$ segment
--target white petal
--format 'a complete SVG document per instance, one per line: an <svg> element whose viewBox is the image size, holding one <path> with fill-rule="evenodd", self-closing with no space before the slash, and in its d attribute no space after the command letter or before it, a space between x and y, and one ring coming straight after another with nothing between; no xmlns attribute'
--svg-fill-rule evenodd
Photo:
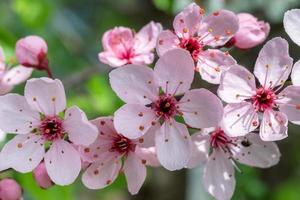
<svg viewBox="0 0 300 200"><path fill-rule="evenodd" d="M164 55L160 57L155 66L154 70L155 76L156 76L163 91L168 94L180 94L186 92L191 86L194 76L194 62L189 52L185 50L181 49L174 49L167 51Z"/></svg>
<svg viewBox="0 0 300 200"><path fill-rule="evenodd" d="M18 135L16 136L5 145L2 150L0 156L0 162L2 162L6 163L5 165L10 167L21 173L26 173L31 171L40 163L43 158L45 153L44 146L44 142L41 138L41 136L39 136L32 134L28 134L26 135Z"/></svg>
<svg viewBox="0 0 300 200"><path fill-rule="evenodd" d="M81 169L81 161L80 156L79 154L71 144L63 140L58 140L54 142L53 141L52 145L48 151L45 156L45 162L46 168L50 178L55 184L65 186L63 185L68 185L74 182L77 177L78 176Z"/></svg>
<svg viewBox="0 0 300 200"><path fill-rule="evenodd" d="M129 153L129 154L125 160L123 169L126 177L128 188L129 192L133 195L138 193L144 182L146 177L146 168L145 166L139 158L133 153Z"/></svg>
<svg viewBox="0 0 300 200"><path fill-rule="evenodd" d="M292 83L297 86L300 86L300 60L298 60L294 65L293 70L291 75Z"/></svg>
<svg viewBox="0 0 300 200"><path fill-rule="evenodd" d="M203 183L206 190L215 198L219 200L227 200L231 199L235 189L234 167L233 166L230 159L226 156L222 150L217 149L215 150L214 150L207 163L205 166L204 170Z"/></svg>
<svg viewBox="0 0 300 200"><path fill-rule="evenodd" d="M291 71L293 63L293 59L289 55L289 47L288 43L284 38L276 37L267 42L263 47L260 52L255 64L254 73L257 78L262 86L266 88L270 87L273 88L282 84L287 80Z"/></svg>
<svg viewBox="0 0 300 200"><path fill-rule="evenodd" d="M66 107L66 98L64 89L63 85L61 81L57 79L53 80L53 79L42 77L44 78L34 78L27 81L24 92L24 95L26 99L29 104L30 105L37 110L46 115L52 116L57 114L63 111Z"/></svg>
<svg viewBox="0 0 300 200"><path fill-rule="evenodd" d="M232 144L232 148L233 158L239 162L250 166L263 168L267 168L275 165L279 162L280 156L279 148L277 147L276 143L272 142L265 142L261 140L259 135L252 133L251 133L244 137L237 138L235 142L239 145L236 146Z"/></svg>
<svg viewBox="0 0 300 200"><path fill-rule="evenodd" d="M9 85L16 85L21 83L25 81L31 76L33 69L34 68L23 67L25 66L20 65L15 67L14 67L7 71L3 77L2 79L2 83Z"/></svg>
<svg viewBox="0 0 300 200"><path fill-rule="evenodd" d="M157 131L155 139L157 151L157 155L159 160L163 167L171 171L177 170L181 169L185 167L189 161L192 151L192 144L190 136L188 130L186 126L173 120L172 122L166 121L158 131Z"/></svg>
<svg viewBox="0 0 300 200"><path fill-rule="evenodd" d="M300 9L293 9L286 12L285 11L283 22L284 27L286 32L295 43L300 46Z"/></svg>
<svg viewBox="0 0 300 200"><path fill-rule="evenodd" d="M33 129L38 127L40 123L40 118L39 113L31 108L26 101L26 100L23 96L16 94L8 94L4 96L0 96L0 127L3 131L7 133L26 134L30 133Z"/></svg>
<svg viewBox="0 0 300 200"><path fill-rule="evenodd" d="M87 146L93 143L96 139L98 134L98 130L97 129L93 124L89 122L84 112L77 107L78 106L74 106L66 110L65 117L65 119L63 123L64 130L68 133L69 138L74 144L79 145L83 145Z"/></svg>

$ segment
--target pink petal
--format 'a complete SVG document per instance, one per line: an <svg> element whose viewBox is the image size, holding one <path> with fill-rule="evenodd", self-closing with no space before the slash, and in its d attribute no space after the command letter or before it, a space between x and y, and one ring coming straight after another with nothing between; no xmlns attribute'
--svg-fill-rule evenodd
<svg viewBox="0 0 300 200"><path fill-rule="evenodd" d="M2 79L2 83L9 85L16 85L21 83L27 80L31 75L33 70L32 68L28 68L21 65L14 67L10 69L10 70L5 73Z"/></svg>
<svg viewBox="0 0 300 200"><path fill-rule="evenodd" d="M27 103L25 98L24 97L17 94L8 94L0 97L0 126L3 131L7 133L26 134L30 133L33 129L38 127L40 123L40 118L39 113L31 108Z"/></svg>
<svg viewBox="0 0 300 200"><path fill-rule="evenodd" d="M185 94L178 104L178 109L183 115L185 122L190 126L196 128L203 128L214 127L218 125L222 118L223 114L223 107L222 103L218 97L209 91L205 89L194 89L185 93Z"/></svg>
<svg viewBox="0 0 300 200"><path fill-rule="evenodd" d="M243 136L247 134L256 129L259 125L259 118L257 113L251 103L245 102L241 102L243 103L238 103L228 104L224 109L224 115L222 123L222 127L225 131L228 136L232 137Z"/></svg>
<svg viewBox="0 0 300 200"><path fill-rule="evenodd" d="M226 10L220 10L213 13L208 16L203 20L198 33L200 37L204 44L210 46L214 47L224 45L228 40L232 38L234 34L238 31L239 26L238 19L234 13L230 11Z"/></svg>
<svg viewBox="0 0 300 200"><path fill-rule="evenodd" d="M144 26L135 36L135 41L134 48L138 54L141 53L148 53L154 49L156 45L158 36L162 30L162 26L160 23L156 23L152 21L151 22Z"/></svg>
<svg viewBox="0 0 300 200"><path fill-rule="evenodd" d="M255 78L246 68L237 65L232 67L227 71L223 74L218 91L218 96L224 101L228 103L238 103L251 98L255 93L256 95L256 89Z"/></svg>
<svg viewBox="0 0 300 200"><path fill-rule="evenodd" d="M300 60L298 60L294 65L293 70L291 75L292 83L297 86L300 86Z"/></svg>
<svg viewBox="0 0 300 200"><path fill-rule="evenodd" d="M118 132L131 139L135 139L140 137L144 135L156 122L157 117L156 116L154 111L150 108L137 104L125 104L119 109L115 112L115 116L114 123L115 127Z"/></svg>
<svg viewBox="0 0 300 200"><path fill-rule="evenodd" d="M274 141L281 140L289 136L287 132L288 130L287 124L288 126L288 121L287 117L284 113L271 110L266 110L263 115L263 119L261 123L260 132L260 136L263 141Z"/></svg>
<svg viewBox="0 0 300 200"><path fill-rule="evenodd" d="M290 10L285 12L283 22L284 28L286 32L292 40L294 42L298 45L300 46L300 37L299 39L300 31L300 9L292 9Z"/></svg>
<svg viewBox="0 0 300 200"><path fill-rule="evenodd" d="M68 133L69 138L74 144L87 146L91 144L96 140L98 133L97 127L90 123L85 114L85 113L76 106L74 106L68 109L67 108L65 115L65 119L63 123L64 130Z"/></svg>
<svg viewBox="0 0 300 200"><path fill-rule="evenodd" d="M139 146L135 148L135 153L142 163L149 166L153 167L157 167L161 165L160 164L158 160L155 147L145 148L140 148Z"/></svg>
<svg viewBox="0 0 300 200"><path fill-rule="evenodd" d="M207 50L200 53L199 58L197 65L197 68L203 80L205 80L210 83L215 84L219 84L220 82L221 77L222 73L229 69L232 66L236 64L236 62L233 57L231 57L228 53L220 51L221 50Z"/></svg>
<svg viewBox="0 0 300 200"><path fill-rule="evenodd" d="M280 157L280 153L276 143L272 142L265 142L261 140L259 135L253 133L249 133L246 137L239 138L236 140L238 145L236 146L232 145L232 151L234 160L235 159L239 162L250 166L263 168L267 168L276 165L279 161Z"/></svg>
<svg viewBox="0 0 300 200"><path fill-rule="evenodd" d="M136 65L151 64L153 62L154 58L154 54L149 52L150 53L144 53L135 55L134 57L130 59L130 62Z"/></svg>
<svg viewBox="0 0 300 200"><path fill-rule="evenodd" d="M155 139L158 159L163 167L171 171L178 170L184 168L187 164L189 162L192 151L192 147L191 138L189 134L188 130L186 126L173 120L171 122L167 121L163 124L161 128L157 131Z"/></svg>
<svg viewBox="0 0 300 200"><path fill-rule="evenodd" d="M113 53L117 56L127 50L133 47L134 43L133 31L129 28L125 27L116 27L112 29L105 32L103 35L102 39L102 43L104 51L112 52Z"/></svg>
<svg viewBox="0 0 300 200"><path fill-rule="evenodd" d="M150 127L148 131L142 136L134 140L136 144L138 144L139 147L143 148L147 148L155 146L155 135L156 131L160 128L160 124L158 123L155 124L157 125L152 125L152 127Z"/></svg>
<svg viewBox="0 0 300 200"><path fill-rule="evenodd" d="M162 88L165 93L172 94L180 94L186 92L191 86L194 76L194 62L189 52L185 50L181 49L174 49L167 52L161 57L159 59L156 64L154 69L154 73L158 80L159 84Z"/></svg>
<svg viewBox="0 0 300 200"><path fill-rule="evenodd" d="M197 5L198 4L192 3L183 9L183 11L176 15L176 16L173 22L173 26L175 31L178 36L182 38L184 37L188 38L189 36L193 36L197 31L201 22L202 16L200 12L201 10L200 11L201 8Z"/></svg>
<svg viewBox="0 0 300 200"><path fill-rule="evenodd" d="M289 56L288 47L289 47L287 42L284 38L277 37L267 42L261 50L255 64L254 73L257 78L262 86L267 87L271 87L273 88L282 84L287 80L291 71L293 63L293 59Z"/></svg>
<svg viewBox="0 0 300 200"><path fill-rule="evenodd" d="M146 168L144 164L142 162L135 154L131 153L130 152L124 162L124 168L123 166L124 173L126 177L128 189L131 194L134 195L138 193L144 182L146 177Z"/></svg>
<svg viewBox="0 0 300 200"><path fill-rule="evenodd" d="M57 79L54 80L49 78L44 77L42 78L34 78L27 81L25 88L24 95L26 99L30 106L31 106L40 112L46 115L52 116L57 114L63 111L66 107L66 98L64 88L61 81Z"/></svg>
<svg viewBox="0 0 300 200"><path fill-rule="evenodd" d="M300 125L300 86L289 86L283 90L278 96L280 97L284 97L280 100L276 100L278 101L276 102L279 106L279 110L285 114L290 122Z"/></svg>
<svg viewBox="0 0 300 200"><path fill-rule="evenodd" d="M157 99L159 88L155 79L153 71L149 68L145 66L129 65L125 67L119 68L114 70L109 74L111 87L117 94L121 99L127 103L134 103L134 104L138 103L146 105Z"/></svg>
<svg viewBox="0 0 300 200"><path fill-rule="evenodd" d="M0 82L0 95L4 95L10 92L13 88L13 86L12 85L8 85L4 83L4 84Z"/></svg>
<svg viewBox="0 0 300 200"><path fill-rule="evenodd" d="M123 59L116 56L114 53L110 52L102 52L98 54L98 57L101 62L105 64L109 65L113 67L118 67L126 65L128 62L128 60L127 59Z"/></svg>
<svg viewBox="0 0 300 200"><path fill-rule="evenodd" d="M189 168L193 168L199 165L200 164L204 164L208 159L208 157L210 149L210 137L207 135L202 135L202 132L197 132L191 136L192 138L193 144L193 148L192 155L187 166Z"/></svg>
<svg viewBox="0 0 300 200"><path fill-rule="evenodd" d="M52 145L48 151L45 156L45 162L46 168L50 178L55 184L63 186L66 185L72 184L78 176L81 169L81 161L79 153L77 152L71 144L63 140L57 140L52 143Z"/></svg>
<svg viewBox="0 0 300 200"><path fill-rule="evenodd" d="M114 181L117 177L121 168L121 162L118 160L113 159L109 159L104 162L101 161L93 163L83 174L82 177L82 181L85 186L90 189L101 189L106 187L112 183L114 182Z"/></svg>
<svg viewBox="0 0 300 200"><path fill-rule="evenodd" d="M26 173L31 171L40 163L43 158L45 154L44 146L44 142L41 138L41 136L39 136L32 134L28 134L24 135L18 135L16 136L5 145L2 150L0 156L0 162L6 163L5 165L10 167L21 173Z"/></svg>
<svg viewBox="0 0 300 200"><path fill-rule="evenodd" d="M26 64L35 66L40 64L40 57L46 55L48 49L47 44L44 40L44 39L38 36L32 35L30 36L24 37L17 41L15 51L17 59L20 64Z"/></svg>
<svg viewBox="0 0 300 200"><path fill-rule="evenodd" d="M158 38L156 48L157 53L159 56L160 57L168 51L175 48L179 48L178 46L180 42L179 39L172 31L168 30L165 30L161 32Z"/></svg>
<svg viewBox="0 0 300 200"><path fill-rule="evenodd" d="M204 170L203 183L205 188L214 198L219 199L225 199L223 200L231 199L235 189L235 184L236 184L234 176L234 168L229 157L227 155L226 156L222 150L217 149L215 150L214 150L207 163L205 166Z"/></svg>
<svg viewBox="0 0 300 200"><path fill-rule="evenodd" d="M258 19L252 15L248 13L238 13L237 16L239 20L239 29L235 35L234 36L235 41L234 45L239 48L244 49L246 49L251 48L260 44L266 39L268 35L270 30L270 26L269 24L264 22L265 21L258 21Z"/></svg>

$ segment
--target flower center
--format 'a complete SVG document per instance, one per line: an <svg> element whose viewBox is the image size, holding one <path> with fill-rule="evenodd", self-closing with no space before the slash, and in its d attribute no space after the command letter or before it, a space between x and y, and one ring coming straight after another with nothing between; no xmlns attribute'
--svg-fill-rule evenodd
<svg viewBox="0 0 300 200"><path fill-rule="evenodd" d="M213 132L211 134L211 147L216 148L222 148L226 147L227 144L232 144L232 140L228 137L222 129L218 128Z"/></svg>
<svg viewBox="0 0 300 200"><path fill-rule="evenodd" d="M266 109L273 108L275 105L276 94L270 89L260 88L256 90L256 94L252 96L252 102L257 112L258 111L264 112Z"/></svg>
<svg viewBox="0 0 300 200"><path fill-rule="evenodd" d="M115 152L115 151L119 153L120 154L126 154L131 151L134 151L136 145L129 139L121 135L117 134L117 138L116 136L113 142L113 144L110 150L111 152Z"/></svg>
<svg viewBox="0 0 300 200"><path fill-rule="evenodd" d="M186 39L182 38L180 41L180 42L179 46L184 49L185 49L190 52L191 55L195 62L196 61L198 60L198 56L202 48L202 46L198 41L196 38L190 37L192 38Z"/></svg>
<svg viewBox="0 0 300 200"><path fill-rule="evenodd" d="M41 134L43 138L49 141L53 141L54 140L63 138L65 132L63 128L63 121L57 116L50 116L52 117L46 116L42 121L40 126L39 129Z"/></svg>
<svg viewBox="0 0 300 200"><path fill-rule="evenodd" d="M127 64L131 64L131 60L135 55L134 51L131 47L130 49L126 49L125 51L121 53L120 58L124 60L127 60Z"/></svg>
<svg viewBox="0 0 300 200"><path fill-rule="evenodd" d="M154 109L157 116L157 117L161 117L164 119L168 119L175 116L177 112L177 108L176 107L177 101L173 96L167 95L163 94L165 95L161 95L157 101L152 105L152 109Z"/></svg>

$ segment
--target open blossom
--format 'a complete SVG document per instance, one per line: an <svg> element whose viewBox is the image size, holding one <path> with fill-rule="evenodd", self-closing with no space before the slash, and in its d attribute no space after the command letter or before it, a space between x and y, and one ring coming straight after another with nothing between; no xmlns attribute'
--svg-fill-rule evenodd
<svg viewBox="0 0 300 200"><path fill-rule="evenodd" d="M32 73L32 69L29 69L21 65L11 68L8 68L6 63L5 60L5 56L2 48L0 46L0 95L3 95L11 91L15 85L17 85L23 82L28 79L31 75Z"/></svg>
<svg viewBox="0 0 300 200"><path fill-rule="evenodd" d="M95 126L90 123L83 112L76 106L66 109L66 100L64 88L60 80L47 78L35 78L27 81L25 88L24 96L16 94L8 94L0 97L0 128L7 133L18 134L4 146L0 154L0 163L3 163L0 170L7 168L12 168L19 172L25 173L34 170L43 159L45 163L47 171L52 181L59 185L64 185L71 184L77 177L81 169L81 163L80 154L76 151L71 142L77 145L88 145L94 142L97 136L97 130ZM65 113L62 119L61 112ZM49 149L45 152L45 146Z"/></svg>
<svg viewBox="0 0 300 200"><path fill-rule="evenodd" d="M146 136L135 139L130 139L122 135L115 130L112 117L101 117L91 121L93 124L97 126L99 134L98 137L94 143L88 147L81 147L80 150L84 161L92 163L83 174L82 179L83 182L86 187L92 189L100 189L109 186L117 177L120 171L124 172L127 181L128 189L131 194L137 194L145 180L146 176L146 165L155 166L159 166L159 163L156 157L154 147L153 149L154 141L153 137Z"/></svg>
<svg viewBox="0 0 300 200"><path fill-rule="evenodd" d="M22 198L22 189L18 183L15 180L7 178L0 181L0 199L3 200L21 200Z"/></svg>
<svg viewBox="0 0 300 200"><path fill-rule="evenodd" d="M226 52L215 49L207 49L207 47L216 47L224 45L227 41L231 39L238 29L238 20L235 14L226 10L217 11L204 18L204 10L194 3L192 3L176 16L173 22L174 32L169 30L162 31L158 39L157 47L156 47L158 55L161 56L170 49L181 48L188 50L196 63L196 69L199 71L202 78L210 83L219 84L221 73L237 62Z"/></svg>
<svg viewBox="0 0 300 200"><path fill-rule="evenodd" d="M239 28L232 39L235 46L241 49L245 49L252 48L264 42L268 35L270 30L270 25L267 23L263 21L258 21L258 19L252 15L248 13L238 13L237 16L239 20Z"/></svg>
<svg viewBox="0 0 300 200"><path fill-rule="evenodd" d="M49 70L47 54L48 49L47 44L44 40L44 39L38 36L32 35L31 36L27 36L17 41L15 49L16 55L18 62L24 66L38 69L39 70Z"/></svg>
<svg viewBox="0 0 300 200"><path fill-rule="evenodd" d="M293 59L289 56L288 49L288 44L283 38L275 38L266 43L260 52L255 65L254 73L260 84L256 85L254 76L245 68L238 66L232 67L223 75L218 92L219 95L225 102L230 103L225 107L224 116L225 114L224 124L230 136L243 136L257 128L261 122L260 135L262 140L267 141L281 140L287 137L288 124L288 120L294 123L298 124L300 120L300 87L290 86L282 89L292 70Z"/></svg>
<svg viewBox="0 0 300 200"><path fill-rule="evenodd" d="M135 65L128 65L123 68L116 69L109 74L112 88L122 100L127 103L115 112L115 118L114 122L116 130L127 138L134 139L138 138L149 132L155 132L155 144L159 161L163 166L169 170L177 170L183 168L187 163L191 154L191 139L186 125L175 120L175 116L182 116L186 123L192 127L198 128L213 127L222 116L222 105L220 100L212 93L205 89L195 89L189 90L194 77L193 60L188 51L181 49L175 49L167 52L158 60L153 71L150 67Z"/></svg>
<svg viewBox="0 0 300 200"><path fill-rule="evenodd" d="M234 192L236 182L234 177L236 162L255 167L263 168L267 168L277 164L279 162L280 154L278 147L274 142L265 142L260 139L259 135L252 133L242 137L229 137L223 128L223 123L221 120L217 127L205 129L192 135L193 145L193 154L188 166L190 169L200 163L204 164L203 180L203 184L208 193L218 200L230 200Z"/></svg>
<svg viewBox="0 0 300 200"><path fill-rule="evenodd" d="M119 67L128 64L150 64L153 62L154 58L153 50L155 47L158 35L161 32L162 28L161 24L152 22L151 22L146 25L137 33L129 28L123 27L116 27L113 29L106 31L103 36L102 41L103 49L104 51L99 53L99 59L100 61L113 67Z"/></svg>

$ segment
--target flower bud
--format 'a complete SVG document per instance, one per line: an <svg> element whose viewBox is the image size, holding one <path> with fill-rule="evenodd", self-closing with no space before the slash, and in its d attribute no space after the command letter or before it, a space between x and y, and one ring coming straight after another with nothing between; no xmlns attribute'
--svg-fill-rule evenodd
<svg viewBox="0 0 300 200"><path fill-rule="evenodd" d="M48 48L46 42L41 37L32 35L33 36L28 36L21 39L17 41L15 51L18 62L22 65L27 67L31 67L40 70L46 70L49 74L49 65L47 56L47 52Z"/></svg>
<svg viewBox="0 0 300 200"><path fill-rule="evenodd" d="M15 180L6 178L0 181L0 199L3 200L20 200L22 197L22 190L20 186Z"/></svg>
<svg viewBox="0 0 300 200"><path fill-rule="evenodd" d="M44 162L42 162L34 169L33 174L33 176L36 182L41 188L46 189L47 189L54 185L54 184L51 180L47 172L46 167Z"/></svg>
<svg viewBox="0 0 300 200"><path fill-rule="evenodd" d="M269 33L270 29L270 28L269 24L264 22L265 21L260 21L256 18L250 14L246 13L241 13L237 15L237 16L239 20L239 28L238 32L234 35L234 45L239 48L242 49L248 49L256 46L262 43L267 37Z"/></svg>

